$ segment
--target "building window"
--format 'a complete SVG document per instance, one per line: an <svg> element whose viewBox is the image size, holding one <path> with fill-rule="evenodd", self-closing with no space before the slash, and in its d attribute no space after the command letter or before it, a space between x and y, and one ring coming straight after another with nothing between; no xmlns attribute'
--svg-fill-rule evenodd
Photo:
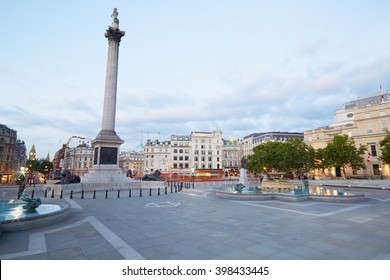
<svg viewBox="0 0 390 280"><path fill-rule="evenodd" d="M373 132L372 128L372 124L370 123L368 123L367 126L367 133L372 133Z"/></svg>
<svg viewBox="0 0 390 280"><path fill-rule="evenodd" d="M376 145L370 145L371 151L371 155L373 156L377 156Z"/></svg>
<svg viewBox="0 0 390 280"><path fill-rule="evenodd" d="M382 131L386 131L384 132L388 131L387 122L388 121L383 121L381 122L382 130Z"/></svg>

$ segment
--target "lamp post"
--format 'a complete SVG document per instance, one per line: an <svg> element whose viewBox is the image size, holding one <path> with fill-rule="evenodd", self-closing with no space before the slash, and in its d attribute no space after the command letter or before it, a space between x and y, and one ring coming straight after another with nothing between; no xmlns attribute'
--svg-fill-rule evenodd
<svg viewBox="0 0 390 280"><path fill-rule="evenodd" d="M382 167L379 167L380 177L381 180L383 180Z"/></svg>
<svg viewBox="0 0 390 280"><path fill-rule="evenodd" d="M193 168L195 167L191 168L192 182L192 186L194 189L194 178L195 168Z"/></svg>

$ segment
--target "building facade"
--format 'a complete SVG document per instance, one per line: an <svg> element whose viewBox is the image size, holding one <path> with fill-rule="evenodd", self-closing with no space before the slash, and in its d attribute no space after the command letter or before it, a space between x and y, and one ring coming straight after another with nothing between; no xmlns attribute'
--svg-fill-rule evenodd
<svg viewBox="0 0 390 280"><path fill-rule="evenodd" d="M156 170L163 172L170 172L171 160L171 156L170 141L158 141L160 140L151 141L149 138L144 146L144 173L150 173Z"/></svg>
<svg viewBox="0 0 390 280"><path fill-rule="evenodd" d="M242 141L238 139L236 140L223 140L222 155L222 165L225 177L233 178L237 178L239 176L240 172L241 162L243 155Z"/></svg>
<svg viewBox="0 0 390 280"><path fill-rule="evenodd" d="M90 168L92 168L94 155L94 150L91 143L93 139L76 136L72 136L69 140L65 147L64 152L64 157L62 163L62 170L69 170L72 175L76 175L81 176L86 173L87 173Z"/></svg>
<svg viewBox="0 0 390 280"><path fill-rule="evenodd" d="M211 132L191 132L191 143L193 154L193 161L192 168L197 169L222 169L222 149L223 145L222 132L221 130L214 130Z"/></svg>
<svg viewBox="0 0 390 280"><path fill-rule="evenodd" d="M144 150L140 151L121 152L119 156L119 166L122 170L122 172L127 174L128 177L137 178L142 177L144 174L144 152Z"/></svg>
<svg viewBox="0 0 390 280"><path fill-rule="evenodd" d="M383 176L388 177L390 174L389 166L382 163L380 159L381 153L379 143L385 136L390 126L390 91L386 91L381 95L376 95L369 97L352 101L347 103L340 109L335 112L335 122L327 126L305 131L304 134L304 141L315 149L324 148L337 135L347 135L354 140L357 147L363 144L366 148L365 160L366 169L359 170L355 173L348 167L346 171L348 177L367 178L379 178ZM332 168L323 172L319 170L315 171L317 176L326 177L337 177L341 175L339 170Z"/></svg>
<svg viewBox="0 0 390 280"><path fill-rule="evenodd" d="M253 153L253 148L263 143L265 143L269 141L278 141L283 142L296 138L304 139L304 133L294 132L282 132L279 131L275 132L266 132L254 133L244 137L242 141L243 153L244 156L252 155Z"/></svg>
<svg viewBox="0 0 390 280"><path fill-rule="evenodd" d="M26 154L26 147L24 141L18 140L17 137L17 131L9 128L6 125L0 124L0 185L11 184L15 183L21 170L21 167L24 167L27 159Z"/></svg>
<svg viewBox="0 0 390 280"><path fill-rule="evenodd" d="M168 141L153 140L148 139L145 145L144 156L145 162L144 169L146 173L158 170L164 173L174 174L190 174L199 169L208 169L223 170L222 156L224 142L222 138L222 131L218 130L214 130L210 132L191 132L191 134L185 135L171 135L170 140Z"/></svg>

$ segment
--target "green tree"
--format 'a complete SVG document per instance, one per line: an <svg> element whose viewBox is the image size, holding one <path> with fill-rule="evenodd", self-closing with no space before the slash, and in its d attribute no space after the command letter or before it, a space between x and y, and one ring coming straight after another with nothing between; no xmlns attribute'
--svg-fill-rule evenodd
<svg viewBox="0 0 390 280"><path fill-rule="evenodd" d="M283 158L282 163L283 167L283 171L289 172L293 169L298 175L300 170L304 170L306 172L315 167L315 149L308 145L298 138L294 138L289 140L283 144Z"/></svg>
<svg viewBox="0 0 390 280"><path fill-rule="evenodd" d="M390 164L390 132L387 132L387 133L384 139L379 142L379 143L381 150L382 155L380 156L380 160L384 162L386 164Z"/></svg>
<svg viewBox="0 0 390 280"><path fill-rule="evenodd" d="M28 173L33 173L34 171L38 171L40 166L40 162L37 160L27 160L26 164L26 168L28 168Z"/></svg>
<svg viewBox="0 0 390 280"><path fill-rule="evenodd" d="M364 145L360 145L358 149L356 146L354 140L346 135L338 135L334 136L333 140L327 144L327 145L323 150L323 162L324 166L329 167L339 167L343 172L344 178L346 174L345 170L348 165L354 170L365 168L364 157L363 155L365 154L366 148Z"/></svg>
<svg viewBox="0 0 390 280"><path fill-rule="evenodd" d="M53 170L53 163L49 161L44 160L40 162L39 166L38 171L46 176Z"/></svg>
<svg viewBox="0 0 390 280"><path fill-rule="evenodd" d="M253 155L247 156L246 161L247 159L247 169L251 172L257 174L262 173L266 169L274 169L278 170L283 169L284 165L283 164L284 150L282 142L276 142L267 142L259 145L253 148Z"/></svg>

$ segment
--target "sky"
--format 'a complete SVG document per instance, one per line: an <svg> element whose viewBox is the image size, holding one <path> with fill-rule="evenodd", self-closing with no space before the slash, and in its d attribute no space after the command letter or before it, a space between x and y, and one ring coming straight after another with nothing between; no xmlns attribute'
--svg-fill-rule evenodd
<svg viewBox="0 0 390 280"><path fill-rule="evenodd" d="M73 135L94 139L101 129L108 45L104 32L112 22L111 15L114 7L118 8L120 29L126 32L120 44L115 131L125 141L120 151L132 151L148 139L168 140L172 134L188 135L193 131L222 130L224 139L238 139L255 132L278 131L300 132L331 124L334 120L334 112L349 101L379 93L380 83L384 90L390 89L390 36L388 36L390 1L368 0L341 1L185 0L71 0L63 1L41 0L0 0L2 35L0 50L0 123L17 131L18 138L26 143L27 151L35 144L38 158L52 157Z"/></svg>

